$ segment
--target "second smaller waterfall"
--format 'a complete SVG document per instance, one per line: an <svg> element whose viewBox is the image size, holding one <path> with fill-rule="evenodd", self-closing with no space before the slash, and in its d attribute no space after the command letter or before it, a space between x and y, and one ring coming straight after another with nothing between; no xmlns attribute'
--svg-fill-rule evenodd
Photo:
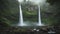
<svg viewBox="0 0 60 34"><path fill-rule="evenodd" d="M43 25L41 23L41 13L40 15L41 10L40 9L40 5L38 5L38 19L39 25Z"/></svg>
<svg viewBox="0 0 60 34"><path fill-rule="evenodd" d="M41 13L40 15L41 9L39 8L41 8L39 4L38 6L38 24L36 25L40 26L44 26L41 22Z"/></svg>

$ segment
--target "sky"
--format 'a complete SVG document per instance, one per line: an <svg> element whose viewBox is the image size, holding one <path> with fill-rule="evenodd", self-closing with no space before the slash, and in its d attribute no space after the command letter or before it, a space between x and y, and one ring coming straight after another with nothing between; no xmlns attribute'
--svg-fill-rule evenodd
<svg viewBox="0 0 60 34"><path fill-rule="evenodd" d="M45 0L28 0L33 2L34 2L38 4L40 2L41 3L45 1ZM22 2L24 0L19 0L17 1ZM25 0L27 1L29 1L27 0Z"/></svg>

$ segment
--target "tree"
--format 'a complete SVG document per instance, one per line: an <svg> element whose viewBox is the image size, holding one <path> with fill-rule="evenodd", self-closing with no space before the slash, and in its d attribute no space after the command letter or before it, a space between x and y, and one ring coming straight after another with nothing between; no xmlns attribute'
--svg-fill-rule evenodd
<svg viewBox="0 0 60 34"><path fill-rule="evenodd" d="M49 5L53 7L50 7L52 10L49 11L53 14L51 16L53 17L50 19L53 19L51 24L54 25L59 26L60 24L60 1L59 3L60 0L47 0L47 2L51 4ZM52 8L53 8L54 9L52 9Z"/></svg>
<svg viewBox="0 0 60 34"><path fill-rule="evenodd" d="M0 0L0 23L3 24L8 24L5 26L10 25L11 25L11 23L19 22L18 21L18 12L19 14L18 7L18 2L15 0Z"/></svg>

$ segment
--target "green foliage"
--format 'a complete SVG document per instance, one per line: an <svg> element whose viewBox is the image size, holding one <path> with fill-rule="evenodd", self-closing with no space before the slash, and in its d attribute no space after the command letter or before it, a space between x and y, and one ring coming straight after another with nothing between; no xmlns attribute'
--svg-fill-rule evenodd
<svg viewBox="0 0 60 34"><path fill-rule="evenodd" d="M25 21L37 22L37 9L35 9L35 6L37 8L37 5L29 4L30 3L26 3L24 4L23 2L22 7L22 8L24 20Z"/></svg>
<svg viewBox="0 0 60 34"><path fill-rule="evenodd" d="M50 6L47 8L50 10L47 10L51 12L49 12L51 14L47 17L49 22L47 22L51 25L56 25L56 26L60 25L60 4L59 0L47 0L48 3L49 1ZM48 12L47 12L47 13L48 13Z"/></svg>
<svg viewBox="0 0 60 34"><path fill-rule="evenodd" d="M7 26L12 24L13 23L19 22L18 21L18 12L19 14L18 9L18 2L15 0L1 0L0 3L0 14L1 18L0 16L1 20L0 18L1 23L0 21L1 24L2 22L8 24Z"/></svg>

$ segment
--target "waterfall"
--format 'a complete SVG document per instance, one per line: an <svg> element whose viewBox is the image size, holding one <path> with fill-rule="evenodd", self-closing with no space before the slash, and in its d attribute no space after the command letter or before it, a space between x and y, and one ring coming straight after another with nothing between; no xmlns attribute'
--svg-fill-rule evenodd
<svg viewBox="0 0 60 34"><path fill-rule="evenodd" d="M38 10L39 10L38 14L39 16L38 17L39 25L41 25L41 16L40 11L41 13L40 6L39 4L38 6Z"/></svg>
<svg viewBox="0 0 60 34"><path fill-rule="evenodd" d="M41 18L41 13L40 15L41 11L41 8L39 4L38 7L38 24L36 25L41 26L47 26L43 24L42 25Z"/></svg>
<svg viewBox="0 0 60 34"><path fill-rule="evenodd" d="M20 15L19 13L20 17L19 15L20 19L19 17L19 22L18 26L23 26L24 22L23 24L23 17L22 12L21 5L19 6L20 10Z"/></svg>
<svg viewBox="0 0 60 34"><path fill-rule="evenodd" d="M38 24L36 25L41 26L42 26L41 20L41 16L40 12L41 12L40 8L41 8L39 4L38 6Z"/></svg>

